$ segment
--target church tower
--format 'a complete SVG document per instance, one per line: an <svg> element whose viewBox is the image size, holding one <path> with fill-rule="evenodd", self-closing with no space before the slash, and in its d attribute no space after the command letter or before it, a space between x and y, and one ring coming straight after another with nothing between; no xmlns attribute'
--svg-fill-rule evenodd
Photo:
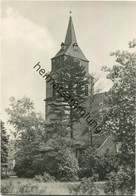
<svg viewBox="0 0 136 196"><path fill-rule="evenodd" d="M54 71L56 73L64 64L64 62L68 56L70 56L78 59L80 62L85 68L86 73L86 77L89 78L89 85L86 85L85 88L85 94L86 98L87 98L93 94L93 78L89 73L89 62L88 60L83 53L79 46L77 41L75 32L72 19L72 16L70 16L67 30L66 34L65 41L61 43L61 47L57 54L51 59L51 69L50 76L51 74L54 79L58 76L54 75ZM46 112L45 110L46 116L46 121L49 122L50 120L49 114L50 106L53 102L54 96L53 88L46 80L46 100L45 98L46 104Z"/></svg>

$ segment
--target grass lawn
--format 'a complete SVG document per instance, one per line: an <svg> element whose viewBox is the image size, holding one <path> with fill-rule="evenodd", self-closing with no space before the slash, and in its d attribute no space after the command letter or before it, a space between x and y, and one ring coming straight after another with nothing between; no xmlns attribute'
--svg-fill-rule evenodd
<svg viewBox="0 0 136 196"><path fill-rule="evenodd" d="M30 194L48 195L68 195L70 194L69 190L69 186L72 185L79 184L79 182L51 182L47 183L43 182L37 182L33 179L21 178L8 178L10 179L5 179L1 180L1 184L2 188L1 192L4 194L8 193L9 194L25 194L32 195ZM101 191L101 195L105 193L102 190L103 184L104 186L104 182L96 182L97 186Z"/></svg>

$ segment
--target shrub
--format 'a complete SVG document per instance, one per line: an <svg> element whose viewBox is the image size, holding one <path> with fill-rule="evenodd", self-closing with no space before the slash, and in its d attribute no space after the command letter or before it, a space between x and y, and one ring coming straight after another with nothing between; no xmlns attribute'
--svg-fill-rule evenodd
<svg viewBox="0 0 136 196"><path fill-rule="evenodd" d="M80 179L83 178L87 177L88 178L92 176L93 176L97 160L97 156L96 153L95 148L89 147L89 148L85 150L85 152L84 157L79 157L79 166L80 168L79 173L79 177Z"/></svg>
<svg viewBox="0 0 136 196"><path fill-rule="evenodd" d="M35 175L34 179L33 177L34 180L39 182L43 182L43 176L41 175Z"/></svg>
<svg viewBox="0 0 136 196"><path fill-rule="evenodd" d="M80 165L79 176L80 178L89 177L93 176L96 172L97 173L99 177L98 180L103 181L101 180L106 180L106 175L112 171L117 171L117 166L118 162L116 157L115 155L111 155L107 152L102 156L98 156L94 148L90 147L85 152L84 158L81 157L79 160L79 167Z"/></svg>
<svg viewBox="0 0 136 196"><path fill-rule="evenodd" d="M22 158L20 162L16 162L18 163L16 164L14 170L16 173L18 177L22 177L33 178L36 174L34 168L32 168L32 163L33 163L32 159L28 158Z"/></svg>
<svg viewBox="0 0 136 196"><path fill-rule="evenodd" d="M55 177L54 177L49 174L45 172L44 173L43 175L37 175L33 178L35 181L42 182L54 182L55 181Z"/></svg>
<svg viewBox="0 0 136 196"><path fill-rule="evenodd" d="M78 170L79 172L78 162L76 158L75 157L74 153L67 149L61 152L60 153L60 163L58 159L58 172L59 170L58 179L61 181L77 181L78 179Z"/></svg>
<svg viewBox="0 0 136 196"><path fill-rule="evenodd" d="M73 181L78 180L78 172L79 168L78 166L78 162L72 149L72 142L63 138L56 138L54 139L50 139L46 144L47 146L52 148L52 151L47 151L43 157L39 159L35 159L32 155L31 160L30 157L26 157L23 159L20 158L17 163L15 167L15 169L17 176L22 177L34 178L34 176L39 175L43 175L45 171L47 174L45 174L45 181L51 180L51 181L55 179L52 177L48 177L48 174L51 176L54 176L56 180L65 181ZM40 180L39 178L36 180Z"/></svg>
<svg viewBox="0 0 136 196"><path fill-rule="evenodd" d="M96 161L95 168L95 174L96 172L99 176L99 179L100 181L105 180L107 180L107 176L110 172L114 171L117 172L118 162L118 160L116 156L114 155L112 155L107 152L108 153L106 153L102 156L98 156Z"/></svg>
<svg viewBox="0 0 136 196"><path fill-rule="evenodd" d="M70 194L81 195L92 195L99 194L99 191L94 183L94 177L89 177L91 178L83 178L80 183L80 184L76 185L72 185L70 186L72 187L68 186Z"/></svg>
<svg viewBox="0 0 136 196"><path fill-rule="evenodd" d="M9 192L10 188L10 185L6 185L2 184L1 187L1 193L3 194L7 194L11 192Z"/></svg>
<svg viewBox="0 0 136 196"><path fill-rule="evenodd" d="M43 159L35 159L33 156L31 159L27 158L23 159L18 163L17 161L17 163L14 170L15 170L16 173L18 177L21 177L32 178L36 175L42 175L43 173L44 171L45 173L45 166L44 168L45 163Z"/></svg>
<svg viewBox="0 0 136 196"><path fill-rule="evenodd" d="M106 183L105 193L111 194L114 195L118 194L125 195L125 194L128 195L132 195L134 192L135 181L134 170L133 172L130 168L126 167L127 168L120 167L118 171L119 172L112 172L107 176L108 180L107 185Z"/></svg>
<svg viewBox="0 0 136 196"><path fill-rule="evenodd" d="M44 170L52 176L54 176L56 180L63 181L74 181L78 180L78 172L79 168L77 159L76 159L75 155L70 147L65 148L62 146L60 145L59 147L59 143L58 141L57 146L54 146L54 150L45 154L44 161Z"/></svg>
<svg viewBox="0 0 136 196"><path fill-rule="evenodd" d="M55 181L55 177L54 177L49 174L45 172L44 171L43 177L43 181L46 182L54 182Z"/></svg>

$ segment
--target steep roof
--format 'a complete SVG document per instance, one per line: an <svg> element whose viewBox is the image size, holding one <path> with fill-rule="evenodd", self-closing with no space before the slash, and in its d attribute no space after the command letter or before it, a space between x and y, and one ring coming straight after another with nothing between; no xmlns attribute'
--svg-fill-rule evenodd
<svg viewBox="0 0 136 196"><path fill-rule="evenodd" d="M65 40L65 42L61 44L65 47L62 47L57 54L53 58L63 55L66 55L78 58L88 62L88 60L83 53L79 46L78 46L76 37L74 28L72 18L70 15L69 22L66 35ZM76 46L76 50L75 48Z"/></svg>
<svg viewBox="0 0 136 196"><path fill-rule="evenodd" d="M108 149L109 153L114 154L115 154L117 153L116 148L116 144L115 144L113 135L109 135L106 139L97 150L97 154L100 155L104 155L104 154Z"/></svg>
<svg viewBox="0 0 136 196"><path fill-rule="evenodd" d="M65 44L68 45L71 43L77 43L75 32L73 24L72 18L70 15L69 22L68 26L65 40Z"/></svg>
<svg viewBox="0 0 136 196"><path fill-rule="evenodd" d="M77 141L76 144L80 146L80 147L84 147L85 146L90 145L90 133L88 133L88 129L86 129L87 124L85 123L87 122L82 119L82 123L79 125L81 128L82 129L77 129L75 137ZM97 123L100 116L100 114L101 104L106 96L106 92L102 92L102 93L95 94L94 97L92 104L90 107L90 112L92 115L93 121L94 119ZM109 135L107 132L106 134L103 130L98 134L93 133L92 138L92 143L96 146L94 147L99 148L107 138ZM88 107L89 108L89 100L93 100L92 99L91 97L88 97L88 102L85 103ZM91 130L94 131L94 130L93 126ZM88 110L89 113L89 109Z"/></svg>
<svg viewBox="0 0 136 196"><path fill-rule="evenodd" d="M93 119L97 121L97 120L99 117L99 112L101 108L101 105L103 101L106 96L106 92L104 92L96 94L92 97L94 98L88 97L88 101L92 100L91 101L90 107L91 111L91 112L93 115Z"/></svg>

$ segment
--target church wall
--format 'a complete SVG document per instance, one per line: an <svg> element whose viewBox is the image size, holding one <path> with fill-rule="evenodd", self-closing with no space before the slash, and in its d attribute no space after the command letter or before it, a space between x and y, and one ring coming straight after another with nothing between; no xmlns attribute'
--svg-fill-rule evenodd
<svg viewBox="0 0 136 196"><path fill-rule="evenodd" d="M89 73L89 65L87 64L90 64L86 61L80 60L82 66L83 65L85 68L86 73Z"/></svg>
<svg viewBox="0 0 136 196"><path fill-rule="evenodd" d="M90 74L89 73L89 62L85 56L84 55L77 43L76 36L74 32L74 28L71 16L70 18L68 28L66 36L65 42L61 44L61 48L57 54L52 58L51 63L51 74L53 74L53 72L57 72L61 67L64 67L64 61L68 58L66 57L72 56L78 59L83 66L85 67L86 75L89 79L89 84L86 86L85 87L86 100L84 103L84 107L86 108L86 111L89 107L88 97L92 95L93 91L92 85L93 81L93 80ZM54 98L51 100L49 100L49 96L51 98L53 95L52 90L53 92L52 85L46 81L46 99L47 97L46 106L46 112L48 113L50 109L49 103L50 104L52 103ZM85 119L81 119L79 120L83 122L81 123L78 122L74 124L75 128L75 129L83 131L83 129L84 129L88 126L86 121ZM53 117L53 114L48 117L46 114L47 120L48 120ZM58 77L55 75L52 76L54 79ZM86 88L88 90L86 91Z"/></svg>

